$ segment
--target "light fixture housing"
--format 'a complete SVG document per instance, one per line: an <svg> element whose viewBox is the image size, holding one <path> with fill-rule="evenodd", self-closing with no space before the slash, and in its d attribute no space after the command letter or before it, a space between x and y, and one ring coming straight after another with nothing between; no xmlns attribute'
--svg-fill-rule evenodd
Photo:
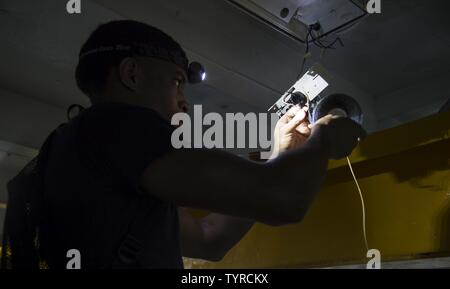
<svg viewBox="0 0 450 289"><path fill-rule="evenodd" d="M348 27L352 26L362 18L368 14L361 0L279 0L275 1L269 0L226 0L253 17L279 31L301 42L306 42L309 26L318 23L320 24L320 30L316 32L316 37L320 38L337 31L341 32Z"/></svg>

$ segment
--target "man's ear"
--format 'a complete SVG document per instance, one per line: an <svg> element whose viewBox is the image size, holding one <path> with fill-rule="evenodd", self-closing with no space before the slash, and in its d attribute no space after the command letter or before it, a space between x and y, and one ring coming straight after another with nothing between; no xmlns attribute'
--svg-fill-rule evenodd
<svg viewBox="0 0 450 289"><path fill-rule="evenodd" d="M138 88L137 75L138 77L138 65L136 59L131 57L125 57L121 62L119 66L119 76L120 80L124 86L133 91L136 91Z"/></svg>

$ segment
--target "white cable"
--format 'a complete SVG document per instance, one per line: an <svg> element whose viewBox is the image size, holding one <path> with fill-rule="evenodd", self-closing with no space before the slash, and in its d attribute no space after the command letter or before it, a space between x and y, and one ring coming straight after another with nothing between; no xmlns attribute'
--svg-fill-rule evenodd
<svg viewBox="0 0 450 289"><path fill-rule="evenodd" d="M352 175L358 190L361 200L362 207L363 223L363 230L365 245L368 252L369 250L369 249L366 232L366 219L365 208L364 199L358 182L355 175L350 161L348 157L347 156L347 161Z"/></svg>

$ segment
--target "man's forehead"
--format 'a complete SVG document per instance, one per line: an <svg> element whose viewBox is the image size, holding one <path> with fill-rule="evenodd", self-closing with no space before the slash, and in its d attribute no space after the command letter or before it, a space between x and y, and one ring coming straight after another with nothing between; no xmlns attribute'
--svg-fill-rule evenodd
<svg viewBox="0 0 450 289"><path fill-rule="evenodd" d="M188 77L184 69L180 68L179 66L175 65L177 67L175 68L177 73L181 74L185 79L187 82L187 77Z"/></svg>
<svg viewBox="0 0 450 289"><path fill-rule="evenodd" d="M187 75L186 71L179 66L172 62L156 58L150 57L141 57L144 59L151 65L157 68L166 70L166 71L174 73L178 73L182 75L183 77L187 79Z"/></svg>

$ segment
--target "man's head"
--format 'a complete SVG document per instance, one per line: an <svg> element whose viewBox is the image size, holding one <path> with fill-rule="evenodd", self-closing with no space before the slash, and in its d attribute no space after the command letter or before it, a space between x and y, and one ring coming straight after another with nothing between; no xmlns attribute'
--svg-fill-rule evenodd
<svg viewBox="0 0 450 289"><path fill-rule="evenodd" d="M187 111L187 104L183 93L184 85L187 81L188 75L188 60L181 46L169 36L160 30L146 24L128 20L119 20L100 25L90 36L80 50L79 61L76 70L76 79L78 87L89 97L92 103L112 101L123 102L144 106L155 110L168 120L175 112Z"/></svg>

